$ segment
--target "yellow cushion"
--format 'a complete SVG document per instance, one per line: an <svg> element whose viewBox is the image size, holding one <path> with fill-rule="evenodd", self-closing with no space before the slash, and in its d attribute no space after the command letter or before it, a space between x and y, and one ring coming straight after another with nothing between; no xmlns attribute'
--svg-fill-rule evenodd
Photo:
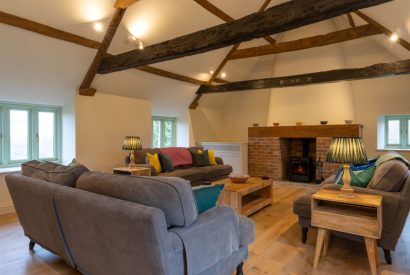
<svg viewBox="0 0 410 275"><path fill-rule="evenodd" d="M215 154L213 149L208 149L208 155L209 161L211 165L217 165L215 157ZM203 153L203 151L199 149L198 148L198 153L201 154Z"/></svg>
<svg viewBox="0 0 410 275"><path fill-rule="evenodd" d="M155 170L158 175L161 171L161 166L157 152L153 154L147 153L147 158L148 162Z"/></svg>

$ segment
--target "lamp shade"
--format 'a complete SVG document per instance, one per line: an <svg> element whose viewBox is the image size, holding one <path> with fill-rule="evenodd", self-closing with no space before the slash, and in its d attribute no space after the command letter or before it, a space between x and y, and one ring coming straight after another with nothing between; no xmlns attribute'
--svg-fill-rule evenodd
<svg viewBox="0 0 410 275"><path fill-rule="evenodd" d="M336 137L338 138L333 138L328 151L326 159L327 162L335 163L350 164L352 163L357 164L362 164L368 162L367 156L364 147L363 142L361 138L343 137Z"/></svg>
<svg viewBox="0 0 410 275"><path fill-rule="evenodd" d="M122 147L123 150L137 150L142 149L142 145L140 139L140 137L130 136L126 136Z"/></svg>

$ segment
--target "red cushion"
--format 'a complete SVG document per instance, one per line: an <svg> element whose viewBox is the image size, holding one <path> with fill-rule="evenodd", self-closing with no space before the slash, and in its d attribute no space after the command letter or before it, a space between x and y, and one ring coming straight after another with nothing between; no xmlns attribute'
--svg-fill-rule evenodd
<svg viewBox="0 0 410 275"><path fill-rule="evenodd" d="M187 165L191 165L194 163L193 162L191 154L187 148L181 147L169 147L167 148L160 148L161 152L168 155L171 159L174 166Z"/></svg>

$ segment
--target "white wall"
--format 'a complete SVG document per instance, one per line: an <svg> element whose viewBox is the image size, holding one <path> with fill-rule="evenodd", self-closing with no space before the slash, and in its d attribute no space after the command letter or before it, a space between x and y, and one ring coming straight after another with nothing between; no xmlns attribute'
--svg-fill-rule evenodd
<svg viewBox="0 0 410 275"><path fill-rule="evenodd" d="M75 155L75 90L85 73L94 51L90 49L40 35L31 32L0 24L0 32L6 39L1 40L0 63L0 101L7 101L58 106L62 106L63 128L63 162L68 163ZM5 174L0 174L0 214L10 211L11 200L4 179Z"/></svg>
<svg viewBox="0 0 410 275"><path fill-rule="evenodd" d="M117 96L100 93L96 93L95 97L76 96L76 154L77 160L93 170L108 172L112 172L112 168L124 166L124 158L129 153L121 149L125 136L140 136L143 147L149 147L151 143L151 102L144 100Z"/></svg>

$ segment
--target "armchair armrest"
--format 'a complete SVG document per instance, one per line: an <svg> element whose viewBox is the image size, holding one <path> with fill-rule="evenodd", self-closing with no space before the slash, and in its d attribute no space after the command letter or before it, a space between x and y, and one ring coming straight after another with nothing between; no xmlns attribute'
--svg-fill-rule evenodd
<svg viewBox="0 0 410 275"><path fill-rule="evenodd" d="M240 234L241 233L238 216L233 208L224 205L214 207L198 216L197 221L189 227L177 228L171 228L170 231L177 234L182 240L186 254L188 274L199 274L215 264L219 261L226 258L230 255L239 250L241 243L246 244L254 238L252 237L241 237ZM243 232L246 232L245 227L252 227L249 224L245 225L246 222L243 222Z"/></svg>

